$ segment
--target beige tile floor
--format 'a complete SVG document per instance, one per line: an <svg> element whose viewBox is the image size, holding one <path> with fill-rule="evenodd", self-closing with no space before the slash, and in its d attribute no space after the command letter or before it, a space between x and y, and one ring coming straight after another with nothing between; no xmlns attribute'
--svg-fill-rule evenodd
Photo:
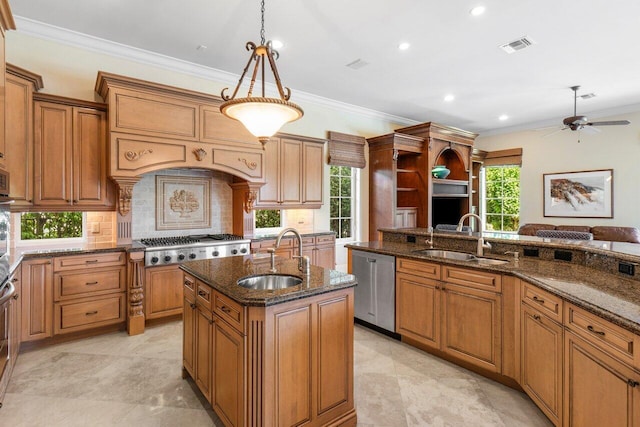
<svg viewBox="0 0 640 427"><path fill-rule="evenodd" d="M16 427L63 426L136 426L187 426L192 427L222 425L205 401L201 398L192 381L184 381L181 377L181 322L175 322L149 328L141 335L130 337L123 333L114 333L26 352L20 355L0 413L0 425ZM522 394L357 325L355 339L355 394L359 426L551 426L540 411Z"/></svg>

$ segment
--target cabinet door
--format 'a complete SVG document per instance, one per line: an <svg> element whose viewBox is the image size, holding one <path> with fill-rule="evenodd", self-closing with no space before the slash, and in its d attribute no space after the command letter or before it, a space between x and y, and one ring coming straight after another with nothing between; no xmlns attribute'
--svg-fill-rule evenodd
<svg viewBox="0 0 640 427"><path fill-rule="evenodd" d="M244 361L245 345L243 336L216 316L213 326L213 377L211 403L217 414L224 420L224 424L228 426L244 426Z"/></svg>
<svg viewBox="0 0 640 427"><path fill-rule="evenodd" d="M197 308L193 295L187 296L190 293L186 292L185 293L183 312L183 367L189 374L193 378L195 378L196 335Z"/></svg>
<svg viewBox="0 0 640 427"><path fill-rule="evenodd" d="M108 186L107 173L106 132L106 113L98 110L85 108L73 108L73 188L73 204L77 204L90 207L95 205L102 206L108 203L107 184Z"/></svg>
<svg viewBox="0 0 640 427"><path fill-rule="evenodd" d="M453 285L447 283L443 286L442 317L442 349L448 354L494 372L501 373L501 358L502 332L501 298L499 294Z"/></svg>
<svg viewBox="0 0 640 427"><path fill-rule="evenodd" d="M182 312L183 302L183 277L182 270L179 269L179 263L174 265L151 267L145 269L145 315L147 319L159 318L179 314Z"/></svg>
<svg viewBox="0 0 640 427"><path fill-rule="evenodd" d="M18 355L21 342L21 301L22 295L21 270L17 269L12 279L11 279L16 289L14 298L11 302L11 330L9 336L9 356L11 363L15 363Z"/></svg>
<svg viewBox="0 0 640 427"><path fill-rule="evenodd" d="M324 166L323 157L323 153L324 145L307 142L303 142L302 149L303 147L303 185L302 204L309 204L322 205L323 201L323 170Z"/></svg>
<svg viewBox="0 0 640 427"><path fill-rule="evenodd" d="M7 154L10 158L6 166L10 174L10 193L15 202L11 207L12 210L19 210L24 207L30 207L33 203L33 118L32 83L28 81L12 75L7 75L6 86L6 144L9 149Z"/></svg>
<svg viewBox="0 0 640 427"><path fill-rule="evenodd" d="M71 190L72 146L72 117L73 111L72 107L53 103L39 101L34 103L34 205L65 206L70 205L72 198Z"/></svg>
<svg viewBox="0 0 640 427"><path fill-rule="evenodd" d="M521 386L537 405L557 427L562 425L562 411L563 331L562 326L539 312L523 304L521 314L521 365L522 373Z"/></svg>
<svg viewBox="0 0 640 427"><path fill-rule="evenodd" d="M280 202L283 204L301 204L302 198L301 178L302 176L302 145L301 141L281 138L280 143L280 154L281 158L280 165Z"/></svg>
<svg viewBox="0 0 640 427"><path fill-rule="evenodd" d="M280 196L279 192L280 186L279 172L280 168L280 146L279 139L273 138L264 146L265 156L265 183L259 190L258 205L277 205L280 200Z"/></svg>
<svg viewBox="0 0 640 427"><path fill-rule="evenodd" d="M314 253L313 264L327 269L335 269L335 245L324 245L322 246L316 246Z"/></svg>
<svg viewBox="0 0 640 427"><path fill-rule="evenodd" d="M204 310L198 306L197 309L195 351L195 381L200 390L209 402L211 402L212 360L212 339L213 321L212 314L209 310Z"/></svg>
<svg viewBox="0 0 640 427"><path fill-rule="evenodd" d="M52 261L48 258L22 261L22 292L21 296L22 302L22 341L30 341L50 337L52 336L53 311L53 284Z"/></svg>
<svg viewBox="0 0 640 427"><path fill-rule="evenodd" d="M440 345L440 299L439 282L403 273L397 273L396 280L396 332L431 347L438 349Z"/></svg>
<svg viewBox="0 0 640 427"><path fill-rule="evenodd" d="M571 332L566 332L565 337L564 406L564 426L598 427L605 426L640 426L640 377L638 373L616 359L597 349Z"/></svg>

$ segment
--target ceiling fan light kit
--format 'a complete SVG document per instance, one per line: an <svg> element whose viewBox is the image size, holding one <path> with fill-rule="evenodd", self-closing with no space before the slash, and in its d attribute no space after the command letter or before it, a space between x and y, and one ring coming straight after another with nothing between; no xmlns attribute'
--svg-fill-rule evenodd
<svg viewBox="0 0 640 427"><path fill-rule="evenodd" d="M263 147L274 134L286 123L297 120L303 116L303 110L297 105L290 101L291 89L282 85L275 62L279 55L271 46L271 41L265 41L264 19L265 5L261 0L261 43L258 47L254 42L247 42L246 48L251 54L232 96L226 94L228 88L222 89L221 96L225 102L220 106L220 110L223 115L239 121L262 143ZM270 98L265 95L265 70L268 63L274 78L280 98ZM245 76L251 67L254 62L250 85L246 97L236 98ZM253 91L259 71L261 78L261 96L253 96Z"/></svg>

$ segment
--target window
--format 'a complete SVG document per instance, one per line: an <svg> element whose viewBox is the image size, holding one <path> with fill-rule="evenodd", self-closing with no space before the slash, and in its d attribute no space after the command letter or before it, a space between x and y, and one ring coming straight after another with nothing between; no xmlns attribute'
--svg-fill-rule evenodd
<svg viewBox="0 0 640 427"><path fill-rule="evenodd" d="M513 232L517 231L519 227L520 197L520 166L490 166L485 168L484 172L485 178L485 222L487 231L502 231Z"/></svg>
<svg viewBox="0 0 640 427"><path fill-rule="evenodd" d="M353 190L354 185L353 168L345 166L330 166L330 230L336 232L337 238L349 238L353 237L353 213L354 209Z"/></svg>
<svg viewBox="0 0 640 427"><path fill-rule="evenodd" d="M255 228L276 228L282 226L282 219L281 210L255 210Z"/></svg>
<svg viewBox="0 0 640 427"><path fill-rule="evenodd" d="M67 240L72 239L78 240L83 238L84 224L84 216L82 212L32 212L20 214L19 239L23 242L36 241L59 242L61 238Z"/></svg>

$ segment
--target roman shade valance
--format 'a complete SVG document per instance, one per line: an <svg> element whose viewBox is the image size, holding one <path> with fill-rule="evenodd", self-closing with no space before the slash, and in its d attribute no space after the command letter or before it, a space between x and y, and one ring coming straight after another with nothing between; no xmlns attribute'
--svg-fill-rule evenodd
<svg viewBox="0 0 640 427"><path fill-rule="evenodd" d="M366 141L364 137L330 131L328 132L329 148L329 165L340 166L345 166L359 168L364 168L366 164L364 149Z"/></svg>
<svg viewBox="0 0 640 427"><path fill-rule="evenodd" d="M522 166L522 148L514 148L512 149L500 150L496 151L488 152L484 160L484 166L502 166L509 165Z"/></svg>

